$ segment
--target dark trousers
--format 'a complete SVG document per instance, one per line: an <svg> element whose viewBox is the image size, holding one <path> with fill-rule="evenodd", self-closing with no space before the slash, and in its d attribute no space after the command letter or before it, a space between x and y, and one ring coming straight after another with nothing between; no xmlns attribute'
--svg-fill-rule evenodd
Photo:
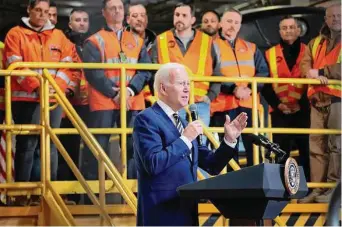
<svg viewBox="0 0 342 227"><path fill-rule="evenodd" d="M282 149L287 152L286 160L290 156L290 152L295 146L299 151L299 161L298 159L299 164L303 166L304 171L307 181L311 180L310 179L310 171L309 148L309 135L305 134L273 134L273 142L279 144ZM277 110L276 110L271 113L271 120L273 128L310 128L310 110L301 110L293 114L284 114Z"/></svg>
<svg viewBox="0 0 342 227"><path fill-rule="evenodd" d="M15 180L18 182L27 182L31 180L31 175L33 167L34 161L34 154L37 153L39 154L39 142L40 138L39 135L18 135L16 138L16 145L15 168ZM12 103L13 117L15 124L40 124L40 104L35 102L25 102L17 101ZM57 177L57 172L58 160L57 151L56 147L51 140L50 146L51 166L50 165L51 173L51 179L56 181ZM50 124L52 128L59 128L60 126L62 115L62 109L59 105L58 107L51 111L50 112Z"/></svg>
<svg viewBox="0 0 342 227"><path fill-rule="evenodd" d="M95 111L91 113L92 118L89 123L89 128L111 128L116 126L121 128L120 119L120 110L106 110L104 111ZM87 180L98 180L98 162L90 150L86 148L83 153L82 171L84 175ZM137 173L133 159L133 147L132 134L127 134L127 162L125 165L128 167L127 172L127 177L130 179L136 179ZM109 140L111 135L107 134L106 135L96 134L95 137L108 156L109 154L109 148L108 150ZM133 127L133 124L138 111L127 111L127 127Z"/></svg>
<svg viewBox="0 0 342 227"><path fill-rule="evenodd" d="M80 169L80 165L82 164L82 156L80 150L81 136L77 134L75 135L60 135L60 140L66 150L77 167ZM64 158L59 154L59 161L58 166L57 179L61 181L69 181L76 180L76 178L69 166L66 162ZM75 105L74 107L77 113L87 126L89 121L90 115L90 110L88 105ZM67 116L61 120L61 128L74 128L72 123ZM69 196L72 201L79 202L79 195L75 195Z"/></svg>
<svg viewBox="0 0 342 227"><path fill-rule="evenodd" d="M243 112L247 113L248 118L247 123L247 127L252 127L252 109L249 108L239 107L238 108L223 112L218 112L214 113L213 119L215 123L213 124L217 127L223 127L224 124L226 120L226 115L228 115L232 121L233 120L239 115L239 114ZM241 134L241 135L245 149L247 161L247 166L252 166L253 164L253 146L251 137L247 134ZM234 160L238 163L239 163L238 158L238 149L236 149L236 152L234 156ZM224 135L220 135L220 139L222 140ZM239 138L238 140L238 145L239 143ZM262 159L259 161L262 162ZM261 154L260 157L261 158Z"/></svg>

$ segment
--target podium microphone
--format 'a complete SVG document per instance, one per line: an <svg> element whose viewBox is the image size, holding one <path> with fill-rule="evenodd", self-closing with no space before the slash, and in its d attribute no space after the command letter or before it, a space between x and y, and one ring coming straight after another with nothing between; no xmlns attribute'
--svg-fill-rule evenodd
<svg viewBox="0 0 342 227"><path fill-rule="evenodd" d="M198 120L198 115L197 108L196 104L191 104L189 107L189 112L190 110L191 117L193 121ZM203 141L202 139L202 135L198 135L198 137L196 138L199 145L200 145L204 144L201 142Z"/></svg>
<svg viewBox="0 0 342 227"><path fill-rule="evenodd" d="M277 156L279 161L283 161L283 160L287 153L279 147L279 145L268 140L268 138L267 138L262 135L259 135L251 134L249 135L252 140L252 143L256 145L264 147L268 150L274 152Z"/></svg>

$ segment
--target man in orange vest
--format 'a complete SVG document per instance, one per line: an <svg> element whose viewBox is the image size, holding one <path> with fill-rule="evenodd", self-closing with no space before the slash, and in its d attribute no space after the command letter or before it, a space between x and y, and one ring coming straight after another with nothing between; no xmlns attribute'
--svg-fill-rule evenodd
<svg viewBox="0 0 342 227"><path fill-rule="evenodd" d="M67 37L72 43L71 47L73 50L73 54L74 62L82 62L81 59L83 48L83 43L89 36L88 29L89 31L89 15L84 9L73 9L70 14L69 19L69 28L65 33ZM90 113L88 102L88 88L83 70L75 70L73 72L73 77L69 85L67 92L67 96L81 119L88 125ZM78 168L80 166L79 161L80 161L80 147L81 139L80 135L61 135L60 139L66 150ZM62 156L59 160L58 171L58 180L67 181L76 180L76 178ZM62 119L61 128L73 128L73 125L67 116ZM79 202L79 195L75 194L69 196L64 200L68 203Z"/></svg>
<svg viewBox="0 0 342 227"><path fill-rule="evenodd" d="M151 49L154 42L156 38L156 34L151 30L147 28L148 26L148 17L145 6L141 4L131 4L128 8L127 22L129 26L126 27L126 30L131 31L139 36L144 39L144 42L148 53L151 55ZM143 90L145 99L145 103L146 107L150 106L151 104L151 100L153 93L153 82L154 81L150 80Z"/></svg>
<svg viewBox="0 0 342 227"><path fill-rule="evenodd" d="M220 22L222 31L220 38L215 40L214 45L219 50L221 73L227 77L252 77L256 76L261 77L268 77L269 73L268 67L263 55L255 44L244 40L238 37L238 33L241 27L242 17L241 13L233 8L225 12L222 17ZM211 104L211 112L212 112L215 125L219 127L225 120L225 115L227 114L232 118L234 118L242 112L246 112L248 116L248 127L252 127L252 107L251 86L246 83L222 83L221 92L217 98ZM253 165L253 148L251 139L247 134L242 134L242 136L247 158L247 165L249 166ZM234 160L238 161L238 153L236 153ZM262 84L258 84L258 91L262 88Z"/></svg>
<svg viewBox="0 0 342 227"><path fill-rule="evenodd" d="M5 40L4 59L7 67L11 64L17 62L72 62L72 52L70 48L70 42L61 31L55 28L48 19L49 0L30 0L27 9L29 17L23 17L20 25L13 28L8 32ZM39 89L40 83L37 77L27 77L13 76L11 79L13 118L16 124L39 124L40 117ZM39 135L19 135L16 137L15 176L15 180L19 182L25 182L30 181L34 154L39 148ZM61 90L65 92L72 77L70 69L49 69L50 74L52 75ZM57 175L57 168L58 158L55 145L51 141L51 179L56 181ZM52 128L59 128L62 116L62 108L59 106L50 112L50 124ZM42 73L42 69L31 69L38 73ZM50 86L50 93L55 93L54 89ZM53 104L56 100L50 100Z"/></svg>
<svg viewBox="0 0 342 227"><path fill-rule="evenodd" d="M163 33L157 36L156 42L152 48L152 62L162 64L170 62L181 63L188 67L195 76L219 76L221 75L218 64L219 63L218 56L214 48L212 48L212 38L200 31L192 28L192 26L195 22L195 12L193 6L179 2L175 7L173 20L174 28ZM209 126L210 120L210 104L211 100L215 99L219 92L220 88L220 83L196 82L194 92L199 118L203 121L204 125ZM186 119L186 114L183 108L179 113L182 118ZM204 138L203 143L205 144L207 138Z"/></svg>
<svg viewBox="0 0 342 227"><path fill-rule="evenodd" d="M88 126L92 128L109 128L114 127L115 123L120 128L120 92L126 92L127 98L127 127L132 127L135 118L139 111L143 110L145 107L144 97L141 91L146 83L150 78L150 74L148 71L126 70L127 89L123 91L119 91L121 70L120 69L100 70L91 70L85 69L85 75L89 85L89 103L92 119ZM83 56L83 62L92 63L151 63L150 58L147 52L142 38L130 31L125 31L123 27L124 13L124 6L122 0L103 0L102 13L106 21L104 28L88 38L84 45ZM88 148L82 153L85 157L83 168L87 171L85 178L94 180L98 178L98 162ZM136 171L130 166L134 165L132 136L130 134L127 139L128 178L136 178ZM106 152L108 152L108 144L110 135L96 135L97 140Z"/></svg>
<svg viewBox="0 0 342 227"><path fill-rule="evenodd" d="M318 129L341 129L341 85L327 85L328 79L341 80L341 5L337 4L331 6L326 9L325 22L319 36L310 41L306 50L300 66L303 77L319 79L322 85L309 86L308 91L308 95L311 105L311 128ZM339 182L341 177L341 135L333 135L311 134L309 138L310 148L311 182ZM300 201L301 203L318 202L324 203L329 201L332 194L332 189L326 190L316 188L309 195Z"/></svg>
<svg viewBox="0 0 342 227"><path fill-rule="evenodd" d="M296 84L265 84L261 93L272 109L271 115L272 127L289 128L309 128L310 124L310 108L306 93L308 86ZM291 16L286 16L279 21L279 31L281 39L280 43L267 50L265 54L270 71L271 78L301 78L299 66L300 62L303 57L306 46L299 37L297 20ZM273 142L278 143L282 149L286 151L288 158L294 144L299 149L299 162L303 167L307 182L310 178L309 151L309 138L307 134L273 134Z"/></svg>
<svg viewBox="0 0 342 227"><path fill-rule="evenodd" d="M201 21L201 31L212 37L214 39L218 38L219 37L220 21L220 15L214 10L209 10L204 12Z"/></svg>

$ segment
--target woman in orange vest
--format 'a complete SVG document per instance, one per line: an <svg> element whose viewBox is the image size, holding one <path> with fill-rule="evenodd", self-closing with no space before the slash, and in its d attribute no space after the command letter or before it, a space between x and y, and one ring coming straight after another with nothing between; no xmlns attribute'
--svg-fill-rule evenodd
<svg viewBox="0 0 342 227"><path fill-rule="evenodd" d="M214 44L220 52L221 73L226 77L252 77L256 76L261 77L268 77L269 73L267 64L261 51L257 49L256 45L253 43L245 41L237 36L241 27L242 17L240 12L231 8L222 15L221 23L222 32L220 38L215 40ZM225 115L229 115L232 120L234 118L242 112L246 112L248 116L247 127L252 127L252 101L250 84L244 83L222 83L221 92L215 100L211 104L211 112L213 115L213 119L215 126L219 127L225 122ZM253 165L253 149L251 137L246 134L242 134L242 136L247 158L247 166ZM236 153L234 160L238 161L238 153ZM262 84L258 84L258 91L262 88Z"/></svg>
<svg viewBox="0 0 342 227"><path fill-rule="evenodd" d="M28 18L22 18L21 24L11 29L8 33L5 40L4 59L7 66L15 62L72 62L72 53L69 47L69 41L60 30L54 28L54 27L48 19L49 4L49 0L30 0L28 7ZM13 118L16 124L39 124L40 116L39 89L40 85L38 78L33 77L18 77L11 77L12 98ZM35 135L27 136L16 136L15 181L24 182L30 181L34 153L39 147L39 136ZM49 69L49 71L62 91L65 91L70 81L71 75L71 71L67 69ZM56 181L57 175L57 164L58 160L56 146L51 142L51 179ZM50 112L50 123L52 128L59 128L62 116L62 110L60 106ZM40 74L43 69L32 69ZM50 93L56 92L50 86Z"/></svg>
<svg viewBox="0 0 342 227"><path fill-rule="evenodd" d="M328 79L341 80L341 4L335 4L326 9L325 23L321 31L319 36L310 41L306 50L300 66L303 77L319 79L322 85L309 86L308 91L308 95L311 105L311 113L310 117L311 123L311 128L318 129L341 129L341 85L327 85ZM341 178L341 135L331 135L313 134L309 136L310 150L311 181L316 182L338 182ZM327 190L316 188L306 197L298 202L305 203L310 203L314 202L325 203L329 202L333 189Z"/></svg>
<svg viewBox="0 0 342 227"><path fill-rule="evenodd" d="M289 128L309 128L310 124L310 108L306 93L308 86L293 84L265 84L262 91L262 95L271 107L272 110L271 115L272 127ZM297 21L291 16L286 16L279 21L279 31L281 39L279 44L268 49L265 54L270 70L270 76L273 78L301 78L299 64L303 57L306 45L301 42L297 31L298 27ZM294 144L299 151L299 164L303 166L307 182L310 180L309 149L309 136L306 134L273 134L273 142L279 144L281 148L287 152L286 160L289 156Z"/></svg>

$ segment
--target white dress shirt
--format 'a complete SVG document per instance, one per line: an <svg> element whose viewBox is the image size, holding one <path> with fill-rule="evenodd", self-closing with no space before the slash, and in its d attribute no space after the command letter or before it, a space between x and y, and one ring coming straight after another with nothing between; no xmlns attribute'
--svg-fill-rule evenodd
<svg viewBox="0 0 342 227"><path fill-rule="evenodd" d="M171 120L174 124L176 127L176 122L173 116L174 112L175 113L179 114L171 109L173 108L170 107L162 101L161 100L157 100L157 103ZM188 147L190 149L192 148L192 144L190 140L186 137L183 135L179 136ZM232 148L235 148L237 141L236 141L232 143L228 142L224 137L224 142L229 146Z"/></svg>

